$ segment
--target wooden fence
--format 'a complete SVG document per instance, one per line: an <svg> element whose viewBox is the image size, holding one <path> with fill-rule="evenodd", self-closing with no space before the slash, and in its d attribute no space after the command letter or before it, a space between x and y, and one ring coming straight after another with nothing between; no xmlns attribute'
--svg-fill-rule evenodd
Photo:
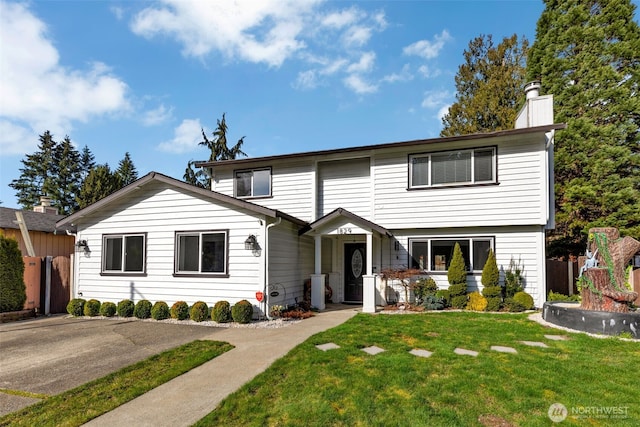
<svg viewBox="0 0 640 427"><path fill-rule="evenodd" d="M27 298L24 309L36 309L39 313L50 314L65 313L67 305L70 299L71 287L71 259L67 256L58 256L52 257L24 257L25 269L24 278L27 294Z"/></svg>

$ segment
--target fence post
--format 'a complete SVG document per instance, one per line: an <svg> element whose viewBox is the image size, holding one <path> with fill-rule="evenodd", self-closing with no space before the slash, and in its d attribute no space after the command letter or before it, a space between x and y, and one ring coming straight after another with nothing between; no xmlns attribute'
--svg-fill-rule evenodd
<svg viewBox="0 0 640 427"><path fill-rule="evenodd" d="M571 296L573 295L574 280L574 276L573 272L574 272L573 266L573 262L572 261L568 261L568 295Z"/></svg>
<svg viewBox="0 0 640 427"><path fill-rule="evenodd" d="M53 256L46 256L45 259L45 300L44 315L50 315L51 290L52 263Z"/></svg>

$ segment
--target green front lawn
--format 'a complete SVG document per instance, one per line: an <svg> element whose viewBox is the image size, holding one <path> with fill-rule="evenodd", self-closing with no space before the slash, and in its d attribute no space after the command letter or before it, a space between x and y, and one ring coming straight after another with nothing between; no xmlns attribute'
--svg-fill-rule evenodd
<svg viewBox="0 0 640 427"><path fill-rule="evenodd" d="M640 344L614 338L602 339L546 328L528 319L526 314L489 314L462 312L449 312L408 315L358 315L341 326L316 335L297 347L262 374L223 401L220 406L196 425L201 426L231 425L252 426L387 426L391 425L426 426L520 425L525 426L548 426L553 424L547 414L551 403L561 403L568 408L569 416L561 425L640 425L640 388L638 384L638 362L640 358ZM585 413L590 407L619 414L627 418L611 418ZM517 354L500 353L489 349L493 344L516 348ZM418 348L434 352L430 358L412 356L408 351ZM373 356L360 349L373 345L384 348L386 352ZM478 357L454 354L456 347L478 351ZM339 349L320 351L314 346L331 342L340 345ZM519 341L538 341L547 344L548 348L526 346ZM555 341L545 338L545 334L569 336L569 341ZM573 418L572 410L579 411L588 418Z"/></svg>

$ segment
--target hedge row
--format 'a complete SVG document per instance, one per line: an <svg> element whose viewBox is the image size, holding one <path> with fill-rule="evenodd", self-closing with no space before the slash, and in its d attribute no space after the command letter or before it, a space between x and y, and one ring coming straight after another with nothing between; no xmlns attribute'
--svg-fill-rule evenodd
<svg viewBox="0 0 640 427"><path fill-rule="evenodd" d="M225 323L233 321L239 323L250 323L253 316L253 306L248 300L241 300L232 306L226 301L218 301L211 310L206 303L202 301L195 302L191 308L185 301L177 301L170 309L165 301L159 301L152 305L150 301L144 299L135 303L127 298L116 304L112 302L101 303L95 299L85 300L78 297L69 301L66 311L73 316L99 316L112 317L116 314L120 317L135 317L141 319L152 318L156 320L162 320L170 318L181 320L190 319L197 322L201 322L210 319L219 323Z"/></svg>

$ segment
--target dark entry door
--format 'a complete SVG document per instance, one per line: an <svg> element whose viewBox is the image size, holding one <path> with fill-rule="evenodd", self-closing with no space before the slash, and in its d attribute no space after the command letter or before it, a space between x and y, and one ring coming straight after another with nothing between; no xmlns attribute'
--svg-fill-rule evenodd
<svg viewBox="0 0 640 427"><path fill-rule="evenodd" d="M363 275L366 271L366 243L345 243L345 250L344 271L345 282L344 301L361 303L363 299Z"/></svg>

